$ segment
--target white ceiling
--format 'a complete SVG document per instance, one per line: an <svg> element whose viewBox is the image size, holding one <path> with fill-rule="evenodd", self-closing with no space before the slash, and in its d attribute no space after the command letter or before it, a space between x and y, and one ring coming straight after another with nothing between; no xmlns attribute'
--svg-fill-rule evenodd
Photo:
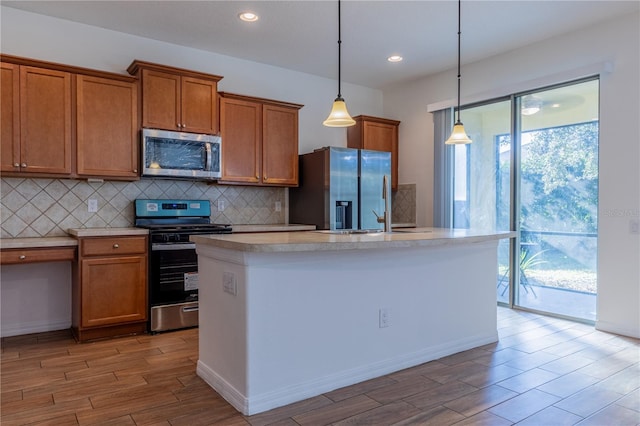
<svg viewBox="0 0 640 426"><path fill-rule="evenodd" d="M1 5L136 35L299 71L333 79L337 78L338 34L337 1L109 1L14 1L2 0ZM409 80L455 67L457 58L457 0L434 1L424 0L403 1L343 0L342 8L342 81L374 88L383 88L396 82ZM593 25L598 22L639 10L640 4L637 0L617 1L564 1L560 0L512 1L464 0L462 4L462 63L469 63L545 39ZM257 22L250 24L240 21L236 15L249 9L261 16ZM405 59L400 63L390 63L385 59L392 54L402 55Z"/></svg>

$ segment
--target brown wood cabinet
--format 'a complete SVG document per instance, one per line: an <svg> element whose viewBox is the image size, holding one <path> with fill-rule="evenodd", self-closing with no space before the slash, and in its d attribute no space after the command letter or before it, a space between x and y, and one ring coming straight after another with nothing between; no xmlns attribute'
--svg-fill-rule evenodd
<svg viewBox="0 0 640 426"><path fill-rule="evenodd" d="M222 177L219 183L244 183L256 185L281 186L298 186L298 111L302 105L222 92L220 92L220 113L222 144Z"/></svg>
<svg viewBox="0 0 640 426"><path fill-rule="evenodd" d="M20 171L20 143L19 76L19 65L1 62L0 65L1 74L0 75L0 144L0 171Z"/></svg>
<svg viewBox="0 0 640 426"><path fill-rule="evenodd" d="M137 178L139 157L137 99L137 85L132 82L82 75L77 75L77 174L83 176Z"/></svg>
<svg viewBox="0 0 640 426"><path fill-rule="evenodd" d="M129 73L137 76L141 79L142 103L142 127L197 133L214 134L219 134L219 121L217 91L217 83L223 77L139 61L135 60L128 69Z"/></svg>
<svg viewBox="0 0 640 426"><path fill-rule="evenodd" d="M70 174L72 170L72 134L71 73L36 67L2 63L2 70L2 148L2 157L1 172L21 172L51 174Z"/></svg>
<svg viewBox="0 0 640 426"><path fill-rule="evenodd" d="M1 156L0 171L5 175L18 176L77 177L90 177L126 180L135 180L139 178L137 80L131 77L82 68L5 55L1 55L2 74L1 93Z"/></svg>
<svg viewBox="0 0 640 426"><path fill-rule="evenodd" d="M5 265L44 262L73 261L75 258L76 247L71 246L69 247L30 248L20 249L4 249L0 250L0 264Z"/></svg>
<svg viewBox="0 0 640 426"><path fill-rule="evenodd" d="M113 336L146 332L147 325L147 236L122 236L118 237L99 237L79 238L78 249L78 260L73 267L72 306L72 330L77 340L84 341Z"/></svg>
<svg viewBox="0 0 640 426"><path fill-rule="evenodd" d="M400 121L361 115L353 118L356 122L355 126L348 127L347 134L348 147L353 148L391 152L392 173L391 180L391 185L393 190L397 190L398 184L398 129Z"/></svg>

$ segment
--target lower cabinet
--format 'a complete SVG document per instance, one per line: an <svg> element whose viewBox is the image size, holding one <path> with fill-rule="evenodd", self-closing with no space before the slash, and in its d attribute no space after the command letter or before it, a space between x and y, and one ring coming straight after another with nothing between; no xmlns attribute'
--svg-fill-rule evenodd
<svg viewBox="0 0 640 426"><path fill-rule="evenodd" d="M123 237L101 237L79 238L78 249L78 261L74 264L73 284L72 331L79 342L114 336L147 332L147 236L125 236Z"/></svg>

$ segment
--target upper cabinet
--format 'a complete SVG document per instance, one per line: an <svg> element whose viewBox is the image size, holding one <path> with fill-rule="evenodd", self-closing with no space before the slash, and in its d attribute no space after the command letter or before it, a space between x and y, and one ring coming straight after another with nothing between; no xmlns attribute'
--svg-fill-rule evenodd
<svg viewBox="0 0 640 426"><path fill-rule="evenodd" d="M220 106L222 149L222 174L221 183L243 183L255 185L286 186L298 186L298 111L302 105L240 95L220 92Z"/></svg>
<svg viewBox="0 0 640 426"><path fill-rule="evenodd" d="M391 152L391 160L392 168L391 185L393 190L397 190L398 184L398 129L400 121L361 115L354 117L356 124L348 128L347 133L347 143L348 147L353 148Z"/></svg>
<svg viewBox="0 0 640 426"><path fill-rule="evenodd" d="M3 63L2 68L2 146L2 172L21 172L49 174L70 174L72 170L72 134L71 73L23 65Z"/></svg>
<svg viewBox="0 0 640 426"><path fill-rule="evenodd" d="M136 78L64 65L2 55L1 116L1 162L0 169L6 176L88 177L133 180L138 179L138 115Z"/></svg>
<svg viewBox="0 0 640 426"><path fill-rule="evenodd" d="M83 176L103 176L133 178L138 177L138 155L137 84L130 82L82 75L78 75L76 80L77 94L77 174Z"/></svg>
<svg viewBox="0 0 640 426"><path fill-rule="evenodd" d="M8 63L0 63L1 68L0 81L0 140L1 144L0 149L0 171L20 171L20 142L19 77L19 66Z"/></svg>
<svg viewBox="0 0 640 426"><path fill-rule="evenodd" d="M217 83L223 77L135 60L127 69L130 74L138 76L141 82L142 98L142 127L195 133L218 134L219 130L217 91Z"/></svg>

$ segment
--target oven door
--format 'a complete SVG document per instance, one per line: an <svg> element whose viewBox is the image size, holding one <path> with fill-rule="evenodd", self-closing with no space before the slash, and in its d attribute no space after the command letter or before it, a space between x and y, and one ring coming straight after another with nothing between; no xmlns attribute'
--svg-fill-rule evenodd
<svg viewBox="0 0 640 426"><path fill-rule="evenodd" d="M149 302L151 307L155 306L196 301L198 300L198 269L197 256L194 243L153 243L151 246L149 272Z"/></svg>

